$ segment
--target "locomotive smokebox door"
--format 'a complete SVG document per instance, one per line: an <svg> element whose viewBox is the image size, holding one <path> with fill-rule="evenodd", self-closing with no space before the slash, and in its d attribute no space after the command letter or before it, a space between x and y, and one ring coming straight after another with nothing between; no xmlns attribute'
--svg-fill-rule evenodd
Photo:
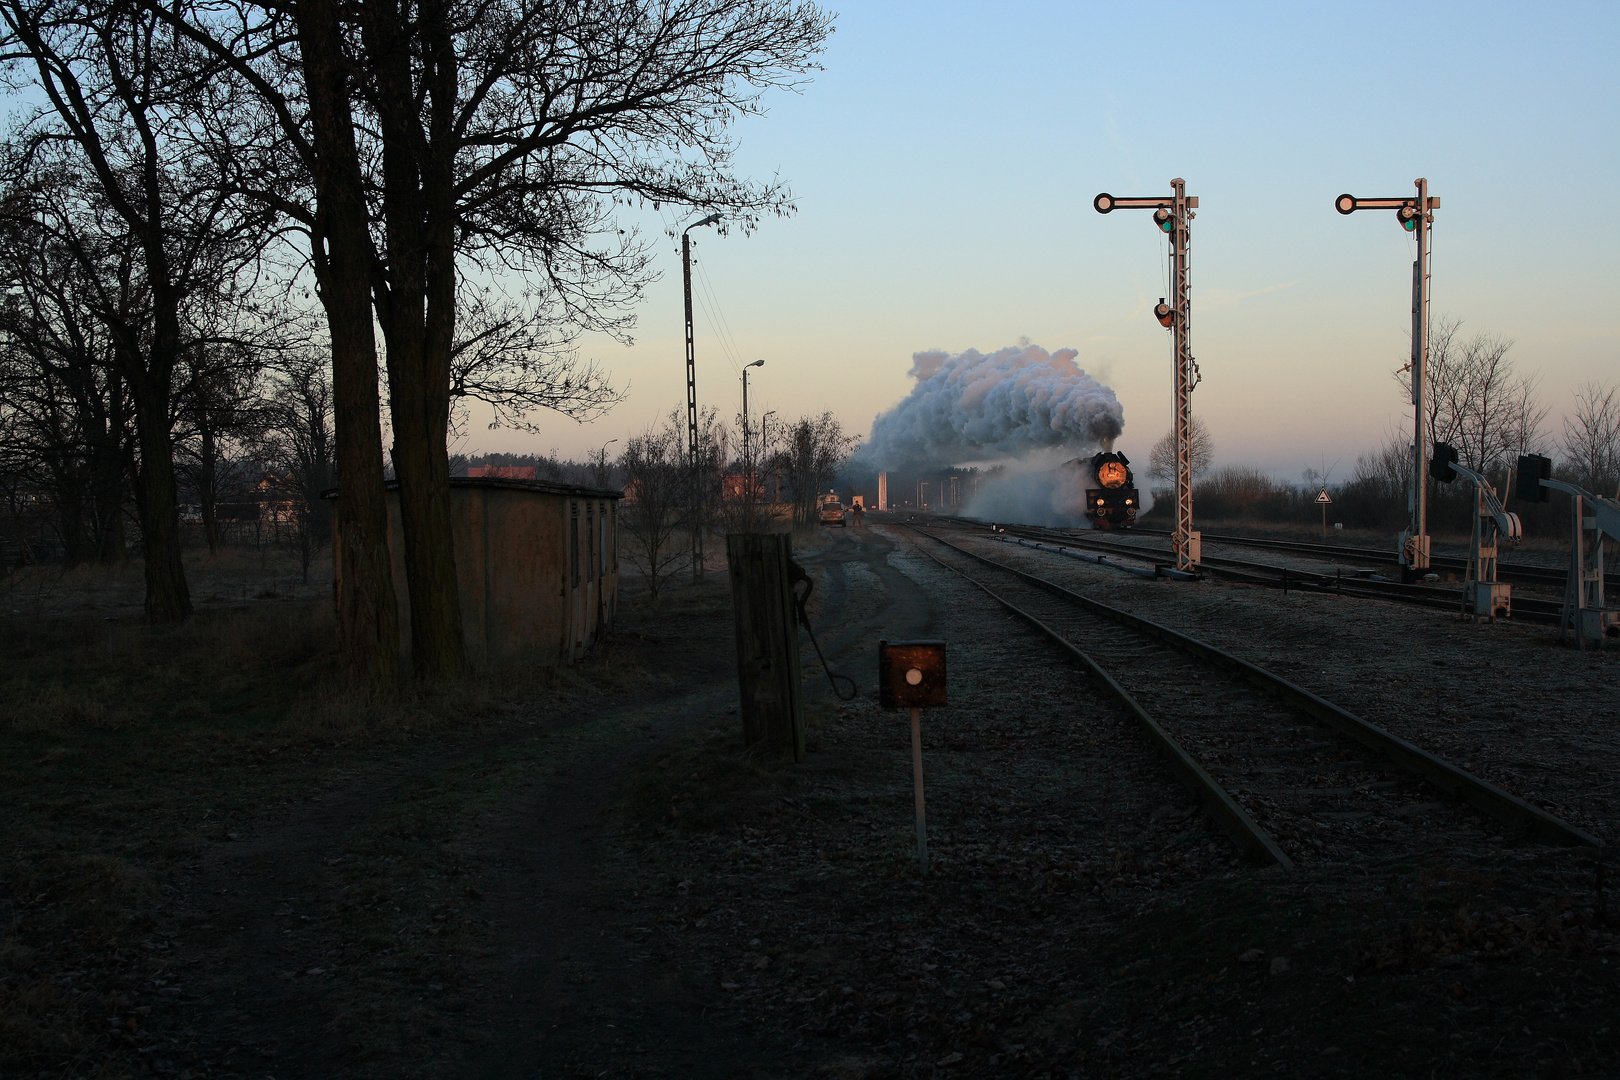
<svg viewBox="0 0 1620 1080"><path fill-rule="evenodd" d="M946 706L946 643L941 640L916 640L897 642L879 641L879 670L880 704L884 709L932 708Z"/></svg>

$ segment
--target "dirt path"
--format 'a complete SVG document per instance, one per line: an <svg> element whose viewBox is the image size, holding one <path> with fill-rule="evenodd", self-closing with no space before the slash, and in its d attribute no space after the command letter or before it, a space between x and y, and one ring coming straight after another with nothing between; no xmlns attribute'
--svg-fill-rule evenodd
<svg viewBox="0 0 1620 1080"><path fill-rule="evenodd" d="M701 1077L795 1075L795 1066L778 1036L758 1031L729 1012L715 980L650 954L637 940L646 934L624 924L618 899L592 871L602 840L603 815L629 771L651 754L735 708L735 683L727 681L649 710L661 733L632 757L609 752L566 781L547 788L510 821L498 854L508 895L497 923L508 952L494 983L507 989L504 1005L496 993L478 1073L486 1077L597 1076L605 1061L640 1056L660 1075ZM918 636L928 625L928 600L916 585L887 562L892 542L859 526L833 535L827 547L800 560L817 579L821 602L815 618L829 664L862 677L872 665L863 652L875 635ZM807 655L806 676L810 700L830 698L829 687ZM851 567L859 567L882 587L879 595L864 578L851 590Z"/></svg>
<svg viewBox="0 0 1620 1080"><path fill-rule="evenodd" d="M640 1058L670 1076L793 1075L781 1041L718 1011L715 981L646 954L629 919L639 892L635 878L603 874L603 826L638 768L736 711L729 603L722 575L714 575L693 606L626 619L626 639L595 662L628 665L644 675L618 691L586 690L562 710L536 702L463 739L429 736L341 774L313 770L310 781L281 807L261 809L251 828L226 830L174 879L152 942L176 974L151 988L158 1003L146 1020L162 1037L164 1068L178 1075L307 1076L440 1075L504 1077L599 1074L603 1057ZM819 582L813 613L830 665L869 679L875 637L917 636L928 628L927 597L887 561L892 542L857 526L801 560ZM810 701L832 699L813 654L805 650Z"/></svg>

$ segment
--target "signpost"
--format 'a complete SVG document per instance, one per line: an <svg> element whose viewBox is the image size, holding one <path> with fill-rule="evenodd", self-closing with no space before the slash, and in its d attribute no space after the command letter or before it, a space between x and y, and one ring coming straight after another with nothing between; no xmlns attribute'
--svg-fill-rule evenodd
<svg viewBox="0 0 1620 1080"><path fill-rule="evenodd" d="M1322 529L1324 540L1327 535L1327 508L1333 501L1325 486L1324 486L1316 497L1315 501L1322 506Z"/></svg>
<svg viewBox="0 0 1620 1080"><path fill-rule="evenodd" d="M946 643L941 640L916 640L899 642L879 641L879 671L880 705L886 709L909 708L914 775L916 832L920 873L927 874L928 860L920 730L920 710L925 707L942 707L946 705Z"/></svg>

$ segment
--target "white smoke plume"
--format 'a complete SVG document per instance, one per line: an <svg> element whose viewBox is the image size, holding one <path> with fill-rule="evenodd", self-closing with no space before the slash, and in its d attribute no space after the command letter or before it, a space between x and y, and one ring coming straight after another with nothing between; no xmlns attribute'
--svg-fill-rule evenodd
<svg viewBox="0 0 1620 1080"><path fill-rule="evenodd" d="M1076 349L1061 349L1054 353L1026 343L985 355L971 349L955 356L938 350L915 352L910 373L916 382L906 399L875 418L870 439L859 455L874 468L897 469L1023 458L1040 451L1075 454L1091 448L1109 446L1123 429L1123 410L1113 391L1095 380L1075 363Z"/></svg>

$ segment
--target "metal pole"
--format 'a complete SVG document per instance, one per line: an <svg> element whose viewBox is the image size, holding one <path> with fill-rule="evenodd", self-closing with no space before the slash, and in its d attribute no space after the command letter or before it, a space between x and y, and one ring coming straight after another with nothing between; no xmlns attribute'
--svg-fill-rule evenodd
<svg viewBox="0 0 1620 1080"><path fill-rule="evenodd" d="M1426 177L1415 180L1418 195L1417 256L1414 268L1412 319L1412 397L1414 408L1414 463L1412 495L1410 502L1412 536L1407 561L1411 577L1419 577L1430 565L1430 543L1426 528L1428 438L1426 430L1426 371L1428 356L1429 257L1431 217Z"/></svg>
<svg viewBox="0 0 1620 1080"><path fill-rule="evenodd" d="M920 734L920 709L914 707L910 710L914 776L916 827L919 865L921 874L926 874L928 869L928 859L921 741Z"/></svg>
<svg viewBox="0 0 1620 1080"><path fill-rule="evenodd" d="M703 547L700 479L698 473L698 423L695 384L695 356L689 234L683 230L682 245L685 332L689 466L691 489L689 496L693 513L691 529L691 549L694 582L701 577L704 557Z"/></svg>
<svg viewBox="0 0 1620 1080"><path fill-rule="evenodd" d="M1193 530L1193 509L1191 468L1190 395L1193 385L1193 360L1190 347L1190 274L1189 259L1190 237L1189 203L1183 178L1171 180L1173 192L1173 223L1170 237L1173 273L1171 304L1175 313L1172 326L1175 358L1175 436L1177 453L1176 498L1176 520L1173 545L1178 570L1193 572L1201 560L1199 537Z"/></svg>
<svg viewBox="0 0 1620 1080"><path fill-rule="evenodd" d="M745 511L745 531L750 532L754 531L753 512L754 505L753 486L753 461L750 454L750 440L748 398L748 378L750 365L745 365L742 374L742 422L743 448L742 461L743 465L742 490L742 499Z"/></svg>

